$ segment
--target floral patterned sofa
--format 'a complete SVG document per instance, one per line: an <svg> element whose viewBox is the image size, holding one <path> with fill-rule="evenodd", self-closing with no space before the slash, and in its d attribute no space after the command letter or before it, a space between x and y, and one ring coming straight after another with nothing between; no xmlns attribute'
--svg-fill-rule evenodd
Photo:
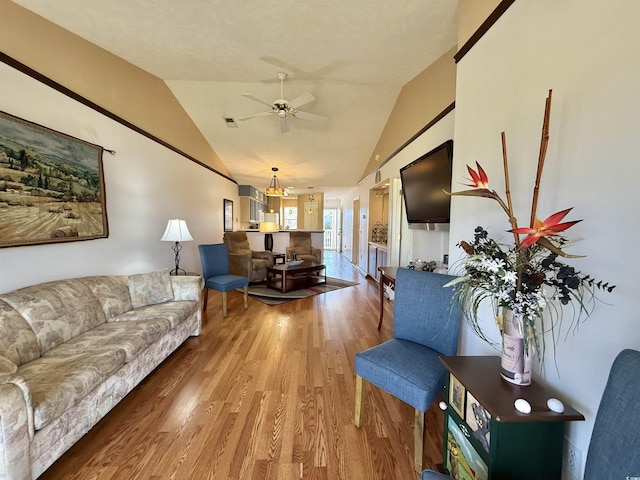
<svg viewBox="0 0 640 480"><path fill-rule="evenodd" d="M170 276L167 269L133 276L97 276L56 281L30 286L0 295L0 479L15 480L35 479L88 431L157 366L190 336L200 333L202 278L195 276Z"/></svg>

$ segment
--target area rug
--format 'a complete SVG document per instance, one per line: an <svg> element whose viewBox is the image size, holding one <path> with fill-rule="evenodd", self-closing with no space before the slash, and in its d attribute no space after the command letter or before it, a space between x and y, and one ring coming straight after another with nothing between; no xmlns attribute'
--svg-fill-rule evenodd
<svg viewBox="0 0 640 480"><path fill-rule="evenodd" d="M353 282L337 278L327 277L327 283L308 288L295 290L284 293L267 287L263 284L249 285L248 293L253 298L271 306L278 305L291 301L333 291L352 286L357 285L359 282ZM241 292L242 288L237 290Z"/></svg>

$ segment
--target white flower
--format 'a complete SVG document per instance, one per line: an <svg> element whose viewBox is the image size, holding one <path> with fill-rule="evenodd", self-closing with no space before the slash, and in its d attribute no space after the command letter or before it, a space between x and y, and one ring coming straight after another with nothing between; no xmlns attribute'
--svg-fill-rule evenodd
<svg viewBox="0 0 640 480"><path fill-rule="evenodd" d="M512 271L505 271L505 272L502 278L505 283L516 285L517 277L516 272Z"/></svg>
<svg viewBox="0 0 640 480"><path fill-rule="evenodd" d="M502 266L502 264L500 261L486 258L482 260L482 268L492 273L498 273Z"/></svg>

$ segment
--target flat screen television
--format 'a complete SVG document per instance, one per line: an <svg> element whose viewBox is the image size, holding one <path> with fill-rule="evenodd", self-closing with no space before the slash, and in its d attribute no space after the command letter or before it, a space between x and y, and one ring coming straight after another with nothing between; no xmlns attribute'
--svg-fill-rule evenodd
<svg viewBox="0 0 640 480"><path fill-rule="evenodd" d="M443 190L450 191L451 187L453 148L453 141L449 140L400 169L400 175L408 224L450 223L450 196L445 194Z"/></svg>

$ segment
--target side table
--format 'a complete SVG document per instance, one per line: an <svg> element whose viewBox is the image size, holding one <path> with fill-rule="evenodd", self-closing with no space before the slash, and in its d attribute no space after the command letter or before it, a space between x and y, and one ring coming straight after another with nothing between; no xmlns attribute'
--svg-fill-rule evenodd
<svg viewBox="0 0 640 480"><path fill-rule="evenodd" d="M534 381L528 386L517 386L504 381L500 376L500 358L496 356L454 356L439 358L448 371L446 385L448 402L445 408L443 466L448 474L459 480L471 478L482 480L516 479L521 480L551 480L561 478L565 422L584 420L584 416L566 404L563 413L555 413L547 408L547 400L555 396ZM521 397L530 403L532 410L529 414L519 413L514 406L514 401Z"/></svg>
<svg viewBox="0 0 640 480"><path fill-rule="evenodd" d="M378 330L380 330L382 324L384 309L384 286L388 285L393 289L395 285L395 280L396 274L398 267L381 266L377 268L380 273L379 291L380 303L380 312L379 317Z"/></svg>
<svg viewBox="0 0 640 480"><path fill-rule="evenodd" d="M280 253L272 252L272 254L274 258L274 264L285 264L285 253Z"/></svg>

